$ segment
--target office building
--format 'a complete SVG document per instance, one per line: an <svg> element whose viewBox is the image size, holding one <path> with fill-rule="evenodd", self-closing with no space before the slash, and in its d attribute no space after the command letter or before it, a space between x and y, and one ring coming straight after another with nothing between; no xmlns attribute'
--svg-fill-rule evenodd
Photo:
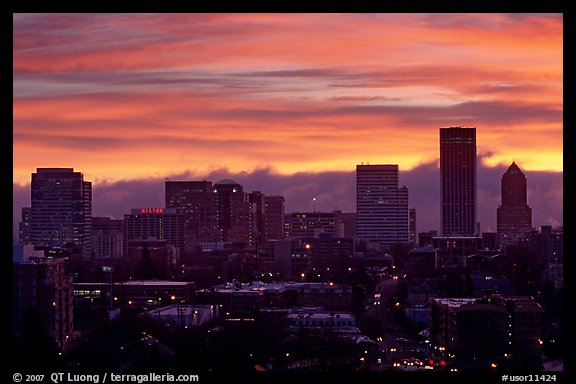
<svg viewBox="0 0 576 384"><path fill-rule="evenodd" d="M340 215L342 221L344 226L344 232L343 237L350 238L355 238L357 234L356 229L356 225L357 217L356 212L342 212Z"/></svg>
<svg viewBox="0 0 576 384"><path fill-rule="evenodd" d="M449 127L451 128L440 128L440 161L441 235L446 237L455 236L472 236L478 234L477 221L477 185L476 128Z"/></svg>
<svg viewBox="0 0 576 384"><path fill-rule="evenodd" d="M262 192L258 191L254 191L249 193L248 194L248 202L252 204L253 208L255 211L253 216L255 220L254 244L258 244L259 245L266 241L266 224L265 220L266 214L266 209L265 196Z"/></svg>
<svg viewBox="0 0 576 384"><path fill-rule="evenodd" d="M409 245L411 248L416 246L417 242L416 237L417 239L416 214L416 209L414 208L410 208L409 211Z"/></svg>
<svg viewBox="0 0 576 384"><path fill-rule="evenodd" d="M284 226L285 204L285 200L283 196L277 195L267 195L265 198L265 211L264 215L266 240L284 239Z"/></svg>
<svg viewBox="0 0 576 384"><path fill-rule="evenodd" d="M356 184L357 236L358 240L365 240L369 249L385 250L396 244L408 245L409 239L409 222L408 191L407 187L399 187L399 172L398 165L392 164L384 164L380 165L356 165Z"/></svg>
<svg viewBox="0 0 576 384"><path fill-rule="evenodd" d="M501 183L501 204L497 209L497 229L499 244L502 247L518 242L521 239L532 229L532 210L527 204L527 181L525 176L514 161L502 176Z"/></svg>
<svg viewBox="0 0 576 384"><path fill-rule="evenodd" d="M108 217L92 217L92 233L91 237L92 241L92 254L97 259L121 259L123 256L123 220L112 219Z"/></svg>
<svg viewBox="0 0 576 384"><path fill-rule="evenodd" d="M21 212L21 220L19 224L19 240L20 244L32 245L30 234L31 211L31 207L22 207Z"/></svg>
<svg viewBox="0 0 576 384"><path fill-rule="evenodd" d="M212 182L204 180L202 181L165 181L165 204L166 208L174 208L177 212L182 214L184 219L184 251L192 251L199 241L217 241L219 238L217 223L217 217L216 196L213 190Z"/></svg>
<svg viewBox="0 0 576 384"><path fill-rule="evenodd" d="M337 238L329 234L323 233L316 237L306 238L302 238L307 254L310 266L307 272L311 281L329 281L341 283L348 281L352 264L352 256L354 252L354 242L352 238Z"/></svg>
<svg viewBox="0 0 576 384"><path fill-rule="evenodd" d="M29 212L29 242L38 248L48 249L53 248L64 248L73 249L75 253L79 254L86 258L91 255L92 186L91 182L85 181L82 173L76 172L71 168L37 168L37 173L32 173L31 188L31 206ZM26 207L23 211L23 217L28 218L28 212Z"/></svg>
<svg viewBox="0 0 576 384"><path fill-rule="evenodd" d="M318 236L321 233L326 233L336 237L344 237L344 224L341 217L341 211L334 211L332 212L295 212L286 214L284 219L285 231L285 237L295 238L312 237Z"/></svg>
<svg viewBox="0 0 576 384"><path fill-rule="evenodd" d="M230 179L224 179L214 184L213 191L216 195L217 217L217 225L219 233L219 241L228 242L238 242L243 243L248 246L252 246L256 245L256 240L255 235L257 230L256 223L256 208L254 203L250 203L247 195L243 190L243 186Z"/></svg>
<svg viewBox="0 0 576 384"><path fill-rule="evenodd" d="M536 255L538 262L542 265L546 265L549 263L563 263L563 247L564 243L563 238L563 227L554 227L547 225L540 227L540 230L533 230L527 234L527 245L531 254Z"/></svg>

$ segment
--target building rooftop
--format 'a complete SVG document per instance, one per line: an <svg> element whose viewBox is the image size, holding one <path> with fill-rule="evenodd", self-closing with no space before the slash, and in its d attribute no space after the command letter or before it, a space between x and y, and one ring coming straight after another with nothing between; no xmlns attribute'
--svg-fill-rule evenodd
<svg viewBox="0 0 576 384"><path fill-rule="evenodd" d="M238 183L231 179L225 178L227 179L223 179L215 183L215 185L238 185Z"/></svg>
<svg viewBox="0 0 576 384"><path fill-rule="evenodd" d="M451 307L458 307L475 304L484 304L505 305L506 301L511 300L515 302L515 311L537 311L541 309L541 307L531 296L518 296L508 295L504 296L497 294L493 295L486 295L481 298L435 298L433 300L441 304Z"/></svg>
<svg viewBox="0 0 576 384"><path fill-rule="evenodd" d="M157 280L131 280L127 281L115 283L115 285L134 286L187 286L195 283L186 281L179 281Z"/></svg>
<svg viewBox="0 0 576 384"><path fill-rule="evenodd" d="M199 304L195 304L191 305L190 304L186 305L170 305L155 309L145 312L145 314L151 315L151 314L160 316L164 315L169 316L179 316L186 315L186 316L201 312L209 311L213 310L214 306L209 304L203 305Z"/></svg>
<svg viewBox="0 0 576 384"><path fill-rule="evenodd" d="M475 298L436 298L433 300L441 304L446 305L450 307L459 307L464 305L468 305L476 303L477 299Z"/></svg>
<svg viewBox="0 0 576 384"><path fill-rule="evenodd" d="M56 264L60 263L63 264L65 259L61 258L46 257L44 256L41 257L37 256L32 256L24 260L14 262L14 264L23 264L27 265L34 264Z"/></svg>
<svg viewBox="0 0 576 384"><path fill-rule="evenodd" d="M356 320L353 314L349 312L335 312L323 311L325 312L317 311L313 311L311 312L306 312L292 313L287 315L287 318L291 319L294 318L301 318L322 319L331 319Z"/></svg>

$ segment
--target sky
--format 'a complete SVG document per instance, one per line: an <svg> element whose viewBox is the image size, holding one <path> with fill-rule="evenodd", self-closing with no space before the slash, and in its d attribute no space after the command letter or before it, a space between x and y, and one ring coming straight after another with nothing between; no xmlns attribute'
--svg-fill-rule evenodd
<svg viewBox="0 0 576 384"><path fill-rule="evenodd" d="M277 13L47 14L13 14L13 222L19 222L21 206L29 205L31 173L42 167L69 167L81 172L94 187L93 214L122 218L130 209L144 205L163 206L163 180L219 180L228 176L243 184L245 190L285 195L287 211L312 210L312 199L316 196L316 209L355 211L355 166L359 164L399 164L401 184L408 186L410 203L417 211L418 232L439 228L439 127L476 127L478 159L478 214L482 230L495 231L495 213L500 200L501 177L513 160L528 177L528 204L533 208L533 225L563 225L563 14L441 13Z"/></svg>

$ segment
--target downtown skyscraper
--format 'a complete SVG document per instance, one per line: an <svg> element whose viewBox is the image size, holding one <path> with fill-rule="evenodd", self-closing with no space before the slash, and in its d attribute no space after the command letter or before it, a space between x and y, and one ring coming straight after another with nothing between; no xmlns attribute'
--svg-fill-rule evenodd
<svg viewBox="0 0 576 384"><path fill-rule="evenodd" d="M265 216L264 214L266 240L275 239L284 239L284 226L285 204L285 200L283 196L279 195L271 195L269 196L265 196Z"/></svg>
<svg viewBox="0 0 576 384"><path fill-rule="evenodd" d="M219 239L217 223L217 218L216 195L213 190L212 182L204 180L200 181L167 181L165 183L165 204L166 208L174 208L180 213L184 214L184 251L190 251L200 241L215 241Z"/></svg>
<svg viewBox="0 0 576 384"><path fill-rule="evenodd" d="M514 161L502 176L501 183L501 204L497 209L497 233L500 246L506 246L519 240L532 229L532 210L527 204L527 181L525 176Z"/></svg>
<svg viewBox="0 0 576 384"><path fill-rule="evenodd" d="M226 242L243 242L247 245L252 246L256 245L257 219L256 215L257 211L256 204L249 201L248 194L244 192L243 186L230 179L223 179L214 184L213 189L216 196L217 219L217 223L219 234L219 241Z"/></svg>
<svg viewBox="0 0 576 384"><path fill-rule="evenodd" d="M395 244L409 244L409 222L408 191L407 187L399 187L399 165L393 164L363 165L356 165L356 185L357 235L358 239L366 241L368 249L377 250L386 250Z"/></svg>
<svg viewBox="0 0 576 384"><path fill-rule="evenodd" d="M440 163L441 233L442 237L463 236L473 236L478 234L477 221L477 181L476 128L448 127L450 128L440 128Z"/></svg>
<svg viewBox="0 0 576 384"><path fill-rule="evenodd" d="M73 168L37 168L37 172L31 174L31 205L28 216L29 222L28 241L35 246L41 248L71 248L73 252L78 253L85 257L91 256L92 187L91 182L85 181L82 172L75 172Z"/></svg>

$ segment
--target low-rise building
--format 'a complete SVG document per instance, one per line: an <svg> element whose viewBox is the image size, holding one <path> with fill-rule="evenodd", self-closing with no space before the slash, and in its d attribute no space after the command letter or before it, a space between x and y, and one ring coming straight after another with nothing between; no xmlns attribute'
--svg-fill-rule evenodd
<svg viewBox="0 0 576 384"><path fill-rule="evenodd" d="M539 370L542 366L542 349L541 338L543 312L541 306L531 297L515 296L487 295L481 298L435 298L430 300L430 310L429 325L431 346L447 364L460 370L492 370L496 369L507 370L514 369L526 371Z"/></svg>

